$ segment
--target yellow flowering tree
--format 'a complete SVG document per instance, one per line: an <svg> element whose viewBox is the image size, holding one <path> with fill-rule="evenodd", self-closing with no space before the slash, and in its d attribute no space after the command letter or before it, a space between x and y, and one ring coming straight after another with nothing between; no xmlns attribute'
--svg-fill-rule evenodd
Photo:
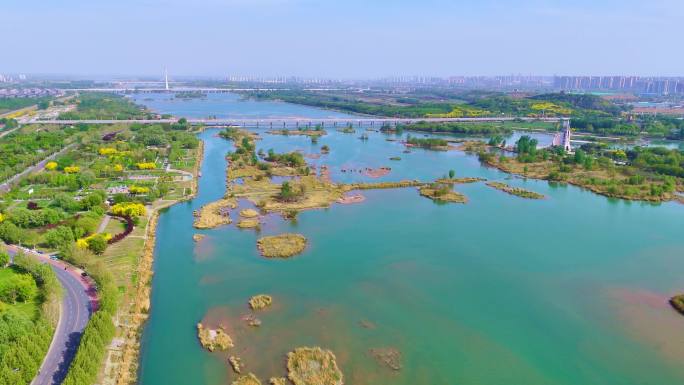
<svg viewBox="0 0 684 385"><path fill-rule="evenodd" d="M80 171L80 167L78 166L68 166L64 168L64 172L68 174L74 173L78 173Z"/></svg>
<svg viewBox="0 0 684 385"><path fill-rule="evenodd" d="M154 169L156 168L156 164L153 162L141 162L136 164L137 168L141 170L145 170Z"/></svg>
<svg viewBox="0 0 684 385"><path fill-rule="evenodd" d="M151 190L147 187L141 186L135 186L135 185L129 187L129 192L133 194L144 194L149 192Z"/></svg>
<svg viewBox="0 0 684 385"><path fill-rule="evenodd" d="M100 148L98 151L100 155L113 155L117 153L118 151L114 148L106 147L102 147L104 148Z"/></svg>
<svg viewBox="0 0 684 385"><path fill-rule="evenodd" d="M54 170L58 167L58 163L53 161L49 161L45 166L45 170L46 169L50 171Z"/></svg>
<svg viewBox="0 0 684 385"><path fill-rule="evenodd" d="M128 202L118 203L111 207L111 212L115 215L130 217L142 216L146 214L146 210L144 205L140 203Z"/></svg>

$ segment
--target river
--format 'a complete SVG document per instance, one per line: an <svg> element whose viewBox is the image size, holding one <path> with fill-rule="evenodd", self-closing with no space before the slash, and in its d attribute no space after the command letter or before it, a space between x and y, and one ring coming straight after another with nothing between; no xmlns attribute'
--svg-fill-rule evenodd
<svg viewBox="0 0 684 385"><path fill-rule="evenodd" d="M322 346L335 352L347 385L438 385L667 384L684 383L683 318L668 307L667 297L684 289L684 205L669 203L657 205L609 199L572 186L552 185L544 181L523 180L480 165L476 157L456 151L440 152L417 150L403 154L403 145L386 139L396 137L368 131L368 141L357 139L361 132L345 134L329 129L316 145L305 137L261 134L258 149L318 153L322 144L331 147L330 154L309 162L330 165L333 180L341 182L412 179L429 180L445 175L452 168L458 176L479 176L546 194L545 201L526 200L492 189L481 183L455 187L469 198L468 204L439 205L419 196L415 189L364 191L365 203L302 212L295 223L271 218L259 232L238 229L233 225L200 232L192 228L193 211L225 193L225 154L232 146L209 130L199 134L206 145L197 199L168 208L159 218L155 257L151 313L143 335L140 377L141 385L227 385L236 378L226 361L227 354L238 355L265 385L271 376L286 376L285 353L299 346ZM164 95L142 95L135 100L159 112L189 117L345 116L339 113L276 102L241 101L233 95L212 95L205 99L173 100ZM289 260L267 260L258 254L255 244L259 236L297 231L310 239L306 252ZM206 352L197 342L196 323L204 319L225 324L236 343L228 354ZM274 306L258 314L263 326L251 329L239 318L248 313L247 300L259 292L273 295ZM369 349L390 347L401 353L401 370L395 371L376 361ZM343 168L391 166L393 172L378 179L342 172ZM207 234L205 241L194 243L193 233Z"/></svg>

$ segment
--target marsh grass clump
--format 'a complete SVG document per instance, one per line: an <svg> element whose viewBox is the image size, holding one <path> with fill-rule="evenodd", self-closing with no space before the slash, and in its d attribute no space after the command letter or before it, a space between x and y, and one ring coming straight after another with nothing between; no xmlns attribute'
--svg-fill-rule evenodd
<svg viewBox="0 0 684 385"><path fill-rule="evenodd" d="M285 258L293 256L302 252L306 248L307 240L303 235L299 234L286 233L278 235L260 238L257 242L257 247L259 251L264 257L273 258Z"/></svg>
<svg viewBox="0 0 684 385"><path fill-rule="evenodd" d="M229 214L229 209L237 207L237 205L234 199L222 199L203 206L195 219L193 226L198 229L208 229L231 223L231 220Z"/></svg>
<svg viewBox="0 0 684 385"><path fill-rule="evenodd" d="M319 347L300 347L288 353L288 359L287 363L288 373L288 377L294 385L343 385L343 375L337 365L335 356L330 350L324 350Z"/></svg>
<svg viewBox="0 0 684 385"><path fill-rule="evenodd" d="M222 328L212 329L204 327L205 326L198 322L197 326L199 339L202 346L212 352L216 350L226 350L234 346L232 339Z"/></svg>
<svg viewBox="0 0 684 385"><path fill-rule="evenodd" d="M244 218L254 218L259 216L259 214L256 210L250 209L244 209L240 211L239 215Z"/></svg>
<svg viewBox="0 0 684 385"><path fill-rule="evenodd" d="M272 385L287 385L287 379L283 377L272 377L269 379L269 383Z"/></svg>
<svg viewBox="0 0 684 385"><path fill-rule="evenodd" d="M676 310L683 315L684 315L684 294L680 295L677 295L672 297L669 301L670 305Z"/></svg>
<svg viewBox="0 0 684 385"><path fill-rule="evenodd" d="M545 197L544 195L517 187L513 187L501 182L487 182L486 185L499 190L507 193L513 195L524 198L531 199L544 199Z"/></svg>
<svg viewBox="0 0 684 385"><path fill-rule="evenodd" d="M473 177L469 177L457 178L450 177L446 178L442 178L437 180L438 183L449 184L453 185L456 184L463 184L474 183L482 181L486 181L486 179L485 178Z"/></svg>
<svg viewBox="0 0 684 385"><path fill-rule="evenodd" d="M231 355L228 359L229 362L235 373L240 374L242 369L244 369L244 364L240 358L236 356Z"/></svg>
<svg viewBox="0 0 684 385"><path fill-rule="evenodd" d="M242 219L242 220L238 222L236 226L239 228L255 228L260 226L260 223L258 219L254 218L250 219Z"/></svg>
<svg viewBox="0 0 684 385"><path fill-rule="evenodd" d="M272 303L272 297L269 295L264 294L260 294L250 298L249 302L249 306L254 310L260 310L271 305Z"/></svg>
<svg viewBox="0 0 684 385"><path fill-rule="evenodd" d="M261 385L260 381L253 373L249 373L249 374L240 377L235 381L232 382L232 385Z"/></svg>
<svg viewBox="0 0 684 385"><path fill-rule="evenodd" d="M397 371L401 370L402 367L401 362L401 354L399 350L395 348L388 347L384 348L371 348L369 351L372 356L381 364L386 366L391 369Z"/></svg>
<svg viewBox="0 0 684 385"><path fill-rule="evenodd" d="M466 203L467 199L465 195L459 193L452 190L451 186L447 184L433 183L429 185L420 186L419 191L420 195L439 202L462 203Z"/></svg>
<svg viewBox="0 0 684 385"><path fill-rule="evenodd" d="M202 234L194 234L192 237L195 242L199 242L203 239L204 239L206 235Z"/></svg>

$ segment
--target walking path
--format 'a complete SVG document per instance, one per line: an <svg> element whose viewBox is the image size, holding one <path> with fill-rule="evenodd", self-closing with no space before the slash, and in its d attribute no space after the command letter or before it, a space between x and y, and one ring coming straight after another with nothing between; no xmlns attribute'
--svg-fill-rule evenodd
<svg viewBox="0 0 684 385"><path fill-rule="evenodd" d="M97 233L103 233L108 224L111 219L111 216L107 214L106 213L103 219L98 228Z"/></svg>

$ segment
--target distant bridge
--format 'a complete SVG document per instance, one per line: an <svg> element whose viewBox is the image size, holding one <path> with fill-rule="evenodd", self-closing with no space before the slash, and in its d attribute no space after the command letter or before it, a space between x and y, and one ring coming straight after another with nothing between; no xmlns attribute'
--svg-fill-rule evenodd
<svg viewBox="0 0 684 385"><path fill-rule="evenodd" d="M60 89L64 91L81 92L125 93L177 93L190 92L213 93L227 93L251 91L286 91L291 89L285 88L226 88L204 87L175 87L167 89L164 87L152 88L123 87L125 88L78 88ZM304 91L328 91L345 90L341 88L305 88Z"/></svg>
<svg viewBox="0 0 684 385"><path fill-rule="evenodd" d="M385 124L391 125L424 122L444 123L451 122L510 122L514 121L529 122L539 121L548 122L559 122L562 118L499 117L455 118L389 118L385 117L379 118L368 117L352 118L304 118L294 117L292 118L227 118L187 119L188 123L192 125L217 126L274 127L274 128L285 127L313 126L317 125L328 126L346 125L371 126L381 126ZM127 120L27 120L22 124L57 124L61 125L86 124L106 124L129 123L154 124L165 123L176 123L178 119L131 119Z"/></svg>

